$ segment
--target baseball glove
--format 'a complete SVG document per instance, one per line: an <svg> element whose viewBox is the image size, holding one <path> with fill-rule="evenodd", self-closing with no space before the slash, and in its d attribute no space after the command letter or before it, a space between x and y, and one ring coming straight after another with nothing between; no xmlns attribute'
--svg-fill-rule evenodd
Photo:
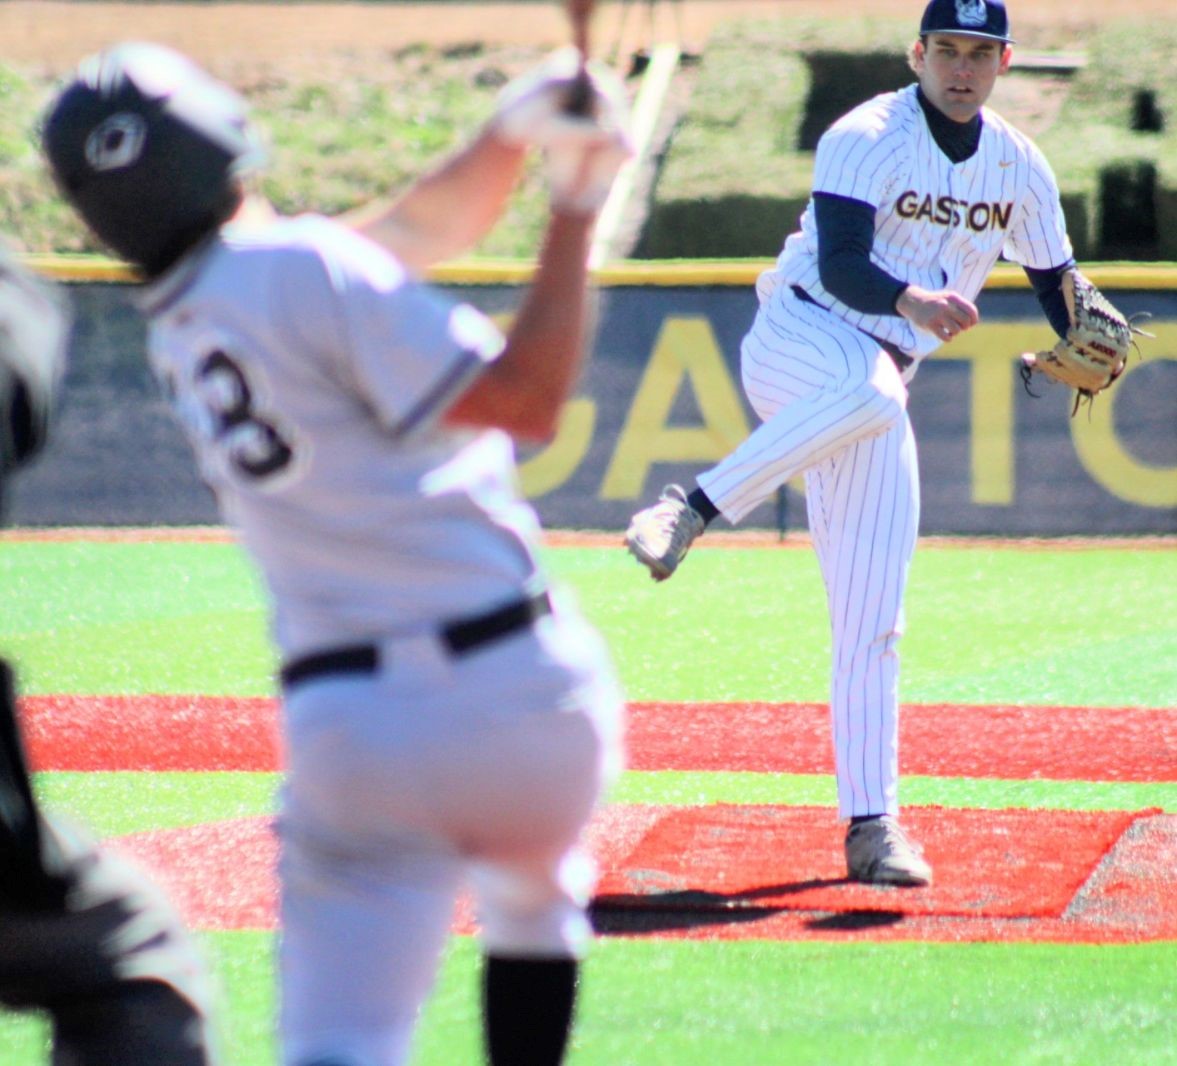
<svg viewBox="0 0 1177 1066"><path fill-rule="evenodd" d="M1082 401L1092 401L1097 394L1110 386L1122 373L1134 342L1133 334L1150 336L1128 319L1086 278L1077 270L1068 270L1060 281L1070 323L1067 334L1050 350L1022 355L1021 375L1028 391L1031 377L1036 372L1077 390L1072 416Z"/></svg>

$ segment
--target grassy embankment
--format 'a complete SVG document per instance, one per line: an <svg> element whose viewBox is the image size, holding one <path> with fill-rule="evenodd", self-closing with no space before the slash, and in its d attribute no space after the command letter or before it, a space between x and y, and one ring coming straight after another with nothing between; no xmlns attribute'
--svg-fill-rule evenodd
<svg viewBox="0 0 1177 1066"><path fill-rule="evenodd" d="M698 67L684 68L682 90L672 96L682 113L665 152L652 199L675 208L660 225L672 235L644 242L657 254L734 256L773 254L808 193L813 154L798 149L812 74L804 54L842 51L870 56L892 73L911 33L905 21L832 19L725 23L715 32ZM500 85L539 58L536 49L468 46L445 51L422 45L405 47L382 66L343 81L265 73L235 75L272 147L272 163L262 186L282 210L334 213L398 190L489 113ZM1070 224L1085 259L1102 250L1127 258L1141 238L1129 220L1146 218L1162 235L1177 228L1177 82L1170 65L1177 43L1177 26L1119 24L1078 41L1061 35L1025 46L1087 59L1075 73L1016 67L994 96L995 106L1033 132L1054 166L1070 212ZM51 86L45 75L0 65L0 229L27 253L96 251L54 193L36 151L35 125ZM535 249L543 212L542 181L533 169L502 224L474 251L478 256L529 258ZM1120 232L1104 233L1104 216L1121 205ZM870 80L871 57L847 76ZM1132 130L1152 117L1169 132Z"/></svg>

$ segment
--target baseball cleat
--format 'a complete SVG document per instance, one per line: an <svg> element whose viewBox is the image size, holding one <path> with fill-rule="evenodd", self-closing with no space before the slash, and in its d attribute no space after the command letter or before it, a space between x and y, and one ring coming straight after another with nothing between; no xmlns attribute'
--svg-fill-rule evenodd
<svg viewBox="0 0 1177 1066"><path fill-rule="evenodd" d="M868 821L851 825L846 834L845 847L848 876L851 880L876 884L903 886L926 886L932 883L932 869L922 856L920 849L909 840L893 816L885 815Z"/></svg>
<svg viewBox="0 0 1177 1066"><path fill-rule="evenodd" d="M656 503L634 515L625 536L625 542L631 554L649 570L654 581L662 581L672 575L685 556L693 541L703 532L705 525L703 518L688 504L685 490L678 485L672 484L665 487Z"/></svg>

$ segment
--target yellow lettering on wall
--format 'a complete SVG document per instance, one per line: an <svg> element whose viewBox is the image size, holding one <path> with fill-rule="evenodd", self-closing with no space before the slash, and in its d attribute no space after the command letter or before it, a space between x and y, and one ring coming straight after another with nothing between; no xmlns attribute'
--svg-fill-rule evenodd
<svg viewBox="0 0 1177 1066"><path fill-rule="evenodd" d="M970 407L972 430L970 445L972 502L980 504L1009 505L1014 499L1014 448L1013 391L1021 386L1016 355L1024 351L1034 351L1053 343L1053 332L1030 320L979 325L936 352L931 358L969 361L972 380ZM1177 323L1153 323L1150 328L1157 338L1145 342L1144 360L1132 357L1121 380L1092 406L1089 419L1085 414L1070 421L1073 444L1080 462L1093 479L1119 499L1140 505L1160 508L1177 506L1177 468L1148 464L1129 453L1116 434L1114 422L1115 403L1127 376L1146 363L1161 359L1176 360L1177 344ZM1046 395L1059 388L1038 377L1032 388ZM1001 353L1011 353L1008 359L1000 357ZM919 388L918 377L912 388Z"/></svg>
<svg viewBox="0 0 1177 1066"><path fill-rule="evenodd" d="M642 493L650 466L657 462L716 462L742 441L749 431L741 402L708 320L703 317L670 317L665 320L639 385L602 484L602 499L634 499ZM667 425L678 389L689 378L704 424L686 427Z"/></svg>
<svg viewBox="0 0 1177 1066"><path fill-rule="evenodd" d="M561 411L556 436L547 447L518 465L523 493L530 498L541 496L561 486L570 478L586 455L591 442L595 425L596 405L591 399L573 398L566 403Z"/></svg>
<svg viewBox="0 0 1177 1066"><path fill-rule="evenodd" d="M1156 340L1146 341L1145 360L1131 358L1122 376L1113 388L1101 394L1090 408L1090 418L1082 409L1070 423L1073 442L1081 463L1095 481L1119 498L1143 506L1161 508L1177 507L1177 466L1160 466L1143 462L1126 450L1117 436L1114 423L1116 402L1129 376L1147 363L1163 359L1177 362L1177 328L1177 324L1150 325L1150 332L1156 333Z"/></svg>
<svg viewBox="0 0 1177 1066"><path fill-rule="evenodd" d="M1022 387L1017 372L1017 357L1021 352L1034 350L1047 343L1052 335L1048 325L1017 321L980 325L965 333L933 354L930 359L955 359L969 362L972 385L969 404L971 424L970 451L971 501L983 505L1009 506L1014 500L1014 428L1013 401L1015 387ZM919 389L918 375L912 389ZM970 428L962 425L962 433Z"/></svg>

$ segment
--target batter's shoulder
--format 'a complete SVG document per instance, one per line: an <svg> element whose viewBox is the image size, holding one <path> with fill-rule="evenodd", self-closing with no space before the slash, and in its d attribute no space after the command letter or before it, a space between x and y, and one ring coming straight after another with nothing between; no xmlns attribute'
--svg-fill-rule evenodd
<svg viewBox="0 0 1177 1066"><path fill-rule="evenodd" d="M405 280L405 269L391 254L349 227L323 215L309 213L279 219L258 234L243 233L234 235L239 252L252 245L270 257L270 269L279 276L309 271L326 274L337 289L349 282L361 280L386 288L394 288Z"/></svg>

